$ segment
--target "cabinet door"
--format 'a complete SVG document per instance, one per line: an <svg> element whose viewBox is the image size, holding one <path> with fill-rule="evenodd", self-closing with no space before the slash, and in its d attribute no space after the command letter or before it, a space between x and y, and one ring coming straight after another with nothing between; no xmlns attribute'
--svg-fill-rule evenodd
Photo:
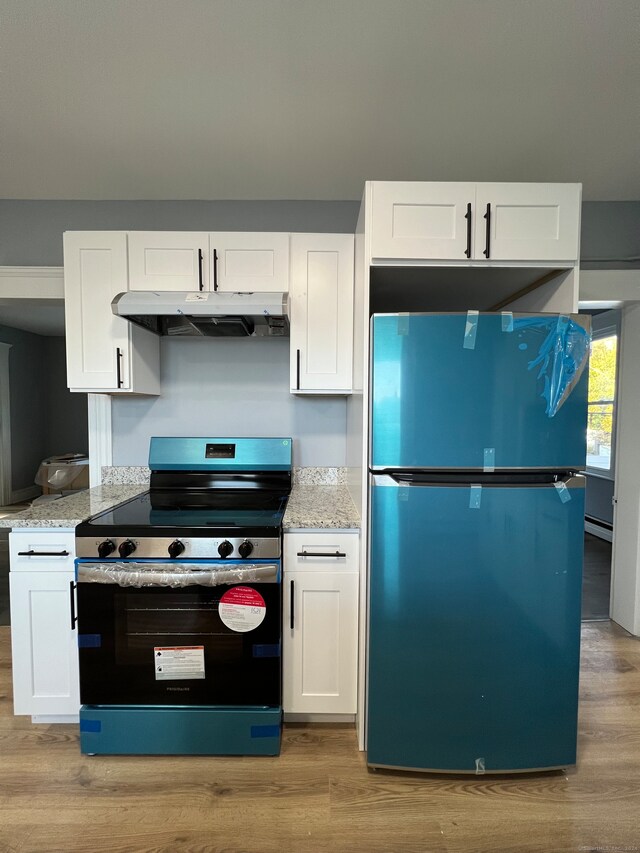
<svg viewBox="0 0 640 853"><path fill-rule="evenodd" d="M355 714L356 708L358 574L351 572L290 572L285 571L285 588L283 660L283 706L285 712Z"/></svg>
<svg viewBox="0 0 640 853"><path fill-rule="evenodd" d="M468 207L473 205L475 198L475 183L423 182L373 182L372 195L372 223L371 254L373 258L388 259L449 259L464 260L470 256L472 235L469 230Z"/></svg>
<svg viewBox="0 0 640 853"><path fill-rule="evenodd" d="M159 338L148 330L130 325L128 321L114 315L111 308L112 298L128 289L127 260L127 235L123 232L66 232L64 236L65 317L68 385L72 391L90 392L159 394Z"/></svg>
<svg viewBox="0 0 640 853"><path fill-rule="evenodd" d="M291 238L291 364L290 376L292 392L351 391L352 384L354 240L353 235L337 234L294 234Z"/></svg>
<svg viewBox="0 0 640 853"><path fill-rule="evenodd" d="M207 233L189 232L130 232L128 236L129 258L129 290L174 291L189 291L208 290L208 255L209 239Z"/></svg>
<svg viewBox="0 0 640 853"><path fill-rule="evenodd" d="M71 626L70 586L74 578L73 571L12 572L10 574L10 593L14 704L14 714L35 716L74 715L78 713L80 703L79 698L77 633Z"/></svg>
<svg viewBox="0 0 640 853"><path fill-rule="evenodd" d="M128 322L112 314L111 302L114 297L128 288L127 267L127 238L125 232L66 232L64 236L65 319L68 384L71 389L105 391L130 389L130 334Z"/></svg>
<svg viewBox="0 0 640 853"><path fill-rule="evenodd" d="M358 567L359 533L337 533L330 530L319 530L311 533L286 533L284 539L283 689L284 710L293 713L319 713L352 714L356 712L358 624Z"/></svg>
<svg viewBox="0 0 640 853"><path fill-rule="evenodd" d="M576 261L579 255L581 184L557 184L479 183L476 191L474 258L486 260L487 236L489 247L489 260ZM488 229L486 216L489 205L490 216Z"/></svg>
<svg viewBox="0 0 640 853"><path fill-rule="evenodd" d="M267 233L217 232L210 234L210 251L211 289L236 292L289 292L289 233Z"/></svg>

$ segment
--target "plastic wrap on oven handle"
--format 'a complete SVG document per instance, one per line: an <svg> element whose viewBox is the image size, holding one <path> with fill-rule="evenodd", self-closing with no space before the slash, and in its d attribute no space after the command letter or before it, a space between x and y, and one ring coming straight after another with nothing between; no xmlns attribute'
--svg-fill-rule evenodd
<svg viewBox="0 0 640 853"><path fill-rule="evenodd" d="M104 563L96 562L78 565L78 582L108 584L124 587L170 587L179 588L193 585L210 586L226 585L249 582L260 583L275 583L278 579L278 564L248 564L223 566L200 566L196 568L191 564L172 563L170 566L164 563L126 563L122 562Z"/></svg>

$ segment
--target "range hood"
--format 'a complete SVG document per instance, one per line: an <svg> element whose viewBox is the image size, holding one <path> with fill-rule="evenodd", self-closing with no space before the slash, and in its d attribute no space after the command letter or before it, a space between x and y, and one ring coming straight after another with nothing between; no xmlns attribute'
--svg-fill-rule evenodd
<svg viewBox="0 0 640 853"><path fill-rule="evenodd" d="M209 292L129 291L117 295L112 302L112 310L115 315L122 317L159 335L176 336L232 337L281 337L289 335L288 293L267 292L261 293Z"/></svg>

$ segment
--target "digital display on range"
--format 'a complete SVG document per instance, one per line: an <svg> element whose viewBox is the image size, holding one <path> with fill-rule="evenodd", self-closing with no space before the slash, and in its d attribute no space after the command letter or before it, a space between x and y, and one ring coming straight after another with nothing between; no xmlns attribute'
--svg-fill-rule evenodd
<svg viewBox="0 0 640 853"><path fill-rule="evenodd" d="M236 444L206 444L205 458L210 459L231 459L235 458Z"/></svg>

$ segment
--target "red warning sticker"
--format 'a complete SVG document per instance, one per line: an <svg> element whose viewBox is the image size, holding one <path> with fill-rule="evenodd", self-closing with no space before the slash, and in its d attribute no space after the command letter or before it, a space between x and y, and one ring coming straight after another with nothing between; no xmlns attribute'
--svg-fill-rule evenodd
<svg viewBox="0 0 640 853"><path fill-rule="evenodd" d="M218 611L221 621L230 629L237 632L247 632L255 629L261 624L266 615L266 605L263 597L258 591L250 587L242 586L236 586L224 593L220 600Z"/></svg>

